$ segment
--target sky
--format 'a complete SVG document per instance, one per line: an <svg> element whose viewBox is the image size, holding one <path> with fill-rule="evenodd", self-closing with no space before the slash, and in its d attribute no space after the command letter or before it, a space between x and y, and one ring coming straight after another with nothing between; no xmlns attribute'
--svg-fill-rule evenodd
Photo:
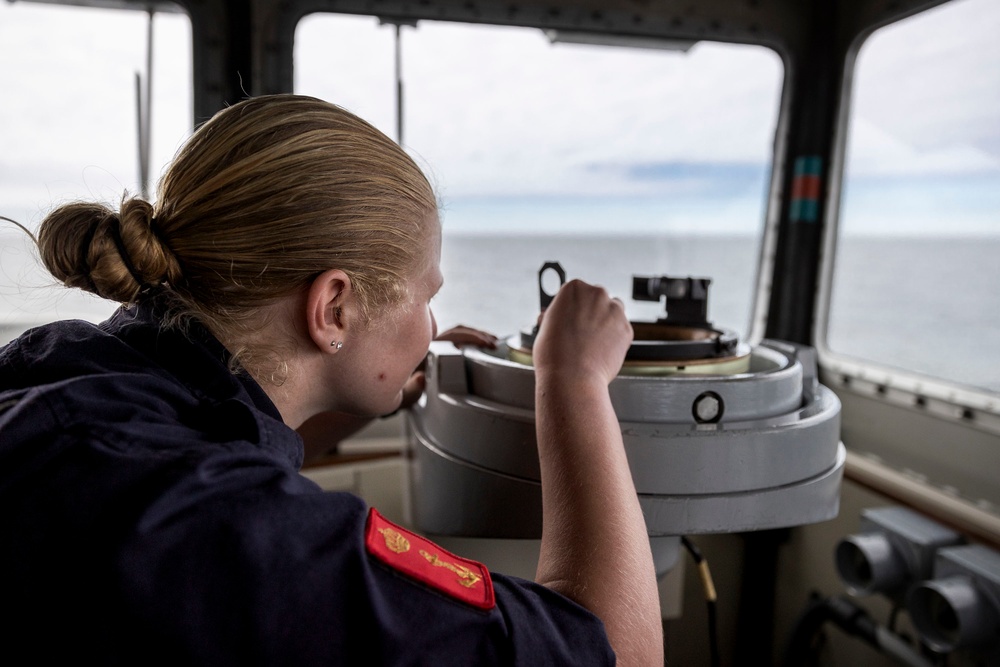
<svg viewBox="0 0 1000 667"><path fill-rule="evenodd" d="M606 231L608 215L620 221L618 230L757 234L762 224L770 160L784 68L778 55L762 47L700 43L685 52L553 44L538 30L421 22L417 29L403 28L403 73L406 89L405 146L427 170L439 193L451 229L474 232L502 228L508 231ZM996 235L1000 223L1000 5L996 0L959 0L880 31L862 47L855 81L842 218L846 231L912 233L937 229L942 205L947 205L952 231ZM34 226L58 202L81 197L117 202L123 191L138 192L134 77L145 69L146 17L144 13L0 2L0 90L8 91L0 108L0 213ZM373 18L317 14L304 19L295 35L296 90L347 106L395 137L393 31ZM191 130L190 27L184 15L156 15L152 173L157 178ZM580 216L581 203L592 215Z"/></svg>

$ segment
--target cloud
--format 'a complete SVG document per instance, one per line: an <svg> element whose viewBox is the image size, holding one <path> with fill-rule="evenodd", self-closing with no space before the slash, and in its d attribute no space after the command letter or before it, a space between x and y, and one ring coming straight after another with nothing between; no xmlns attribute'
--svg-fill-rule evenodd
<svg viewBox="0 0 1000 667"><path fill-rule="evenodd" d="M851 126L847 155L847 173L851 176L925 175L946 175L1000 172L1000 158L978 146L967 144L950 144L925 148L908 143L892 133L891 129L879 126L864 118L856 118Z"/></svg>
<svg viewBox="0 0 1000 667"><path fill-rule="evenodd" d="M0 3L0 58L17 66L0 68L0 88L9 93L0 107L0 208L33 217L57 201L86 197L117 201L125 189L138 192L135 71L145 69L146 15L141 12L72 7ZM190 24L185 15L155 15L155 51L152 176L155 180L190 131L192 110Z"/></svg>
<svg viewBox="0 0 1000 667"><path fill-rule="evenodd" d="M621 48L551 44L539 30L422 21L417 29L403 28L407 147L428 170L446 198L476 195L573 194L638 195L688 188L714 194L721 187L755 187L750 180L718 170L769 163L783 74L780 58L762 47L700 43L685 54ZM104 169L122 190L136 179L133 72L144 67L144 13L2 3L0 7L0 56L14 55L17 66L0 70L0 86L11 93L0 107L4 169L14 172L3 193L29 205L48 192L60 198L63 182L77 184L73 193L105 188ZM994 170L1000 157L1000 129L994 110L1000 107L1000 16L995 0L960 0L880 31L864 46L859 62L849 158L854 175L961 173ZM379 27L375 18L314 13L303 20L295 36L296 90L341 103L395 137L393 28ZM157 174L190 130L190 27L184 15L157 16L157 81L153 170ZM690 172L693 164L715 172Z"/></svg>
<svg viewBox="0 0 1000 667"><path fill-rule="evenodd" d="M593 164L654 162L666 160L766 162L777 112L781 73L780 60L765 48L701 43L686 54L619 48L551 45L540 30L420 22L418 29L403 29L407 122L404 144L431 168L442 188L453 195L494 194L633 192L649 188L634 179L613 181L591 170ZM369 19L315 14L304 21L297 34L297 54L308 63L297 78L297 89L342 103L365 116L364 99L378 102L379 112L366 115L391 136L395 134L393 106L392 32ZM352 83L352 93L339 100L333 79ZM359 63L358 71L344 71L348 53Z"/></svg>
<svg viewBox="0 0 1000 667"><path fill-rule="evenodd" d="M1000 124L997 113L1000 105L1000 4L994 0L958 0L927 11L876 31L862 47L857 62L852 113L854 119L874 126L926 156L957 146L985 152L1000 160Z"/></svg>

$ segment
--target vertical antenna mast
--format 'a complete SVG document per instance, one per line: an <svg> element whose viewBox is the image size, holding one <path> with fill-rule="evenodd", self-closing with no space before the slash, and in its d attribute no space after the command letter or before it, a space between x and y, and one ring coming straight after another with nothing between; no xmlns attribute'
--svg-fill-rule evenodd
<svg viewBox="0 0 1000 667"><path fill-rule="evenodd" d="M404 137L404 87L402 69L402 47L401 38L403 26L417 27L416 19L409 19L385 17L379 17L380 25L392 25L394 29L394 42L395 82L396 110L396 136L398 144L403 145Z"/></svg>
<svg viewBox="0 0 1000 667"><path fill-rule="evenodd" d="M149 175L151 132L151 106L153 59L153 24L154 10L151 5L148 11L146 64L146 73L144 82L141 72L136 71L135 76L138 140L138 159L140 191L142 198L148 201L149 197Z"/></svg>
<svg viewBox="0 0 1000 667"><path fill-rule="evenodd" d="M397 142L401 147L403 144L403 115L404 95L402 74L401 33L401 23L395 23L395 67L396 89L396 110L397 132Z"/></svg>

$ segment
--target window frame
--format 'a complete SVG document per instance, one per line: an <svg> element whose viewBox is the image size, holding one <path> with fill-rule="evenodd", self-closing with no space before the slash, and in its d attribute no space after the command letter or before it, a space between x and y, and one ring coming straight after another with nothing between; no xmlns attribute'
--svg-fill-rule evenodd
<svg viewBox="0 0 1000 667"><path fill-rule="evenodd" d="M819 273L817 301L813 333L822 382L839 392L850 392L878 401L993 433L1000 433L1000 394L920 372L893 367L831 349L828 338L838 243L840 239L840 212L844 195L843 188L854 98L854 80L859 53L865 43L881 29L910 17L902 16L869 27L857 35L847 50L832 146L825 215L826 222Z"/></svg>

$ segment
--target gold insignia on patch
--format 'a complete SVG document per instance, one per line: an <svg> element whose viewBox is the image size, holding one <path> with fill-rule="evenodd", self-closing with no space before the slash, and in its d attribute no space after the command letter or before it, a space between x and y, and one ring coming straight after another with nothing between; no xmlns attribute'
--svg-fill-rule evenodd
<svg viewBox="0 0 1000 667"><path fill-rule="evenodd" d="M431 564L438 567L442 567L453 572L458 576L459 582L463 587L470 588L479 582L482 577L472 572L469 568L444 561L439 558L436 554L432 554L424 550L418 552Z"/></svg>
<svg viewBox="0 0 1000 667"><path fill-rule="evenodd" d="M496 607L495 593L489 571L483 564L454 555L423 537L387 520L374 508L370 508L365 527L365 548L369 555L381 564L411 579L416 583L479 609L489 611Z"/></svg>
<svg viewBox="0 0 1000 667"><path fill-rule="evenodd" d="M407 552L410 548L410 542L402 535L398 532L390 528L382 528L377 531L382 534L387 548L394 553L402 553Z"/></svg>

